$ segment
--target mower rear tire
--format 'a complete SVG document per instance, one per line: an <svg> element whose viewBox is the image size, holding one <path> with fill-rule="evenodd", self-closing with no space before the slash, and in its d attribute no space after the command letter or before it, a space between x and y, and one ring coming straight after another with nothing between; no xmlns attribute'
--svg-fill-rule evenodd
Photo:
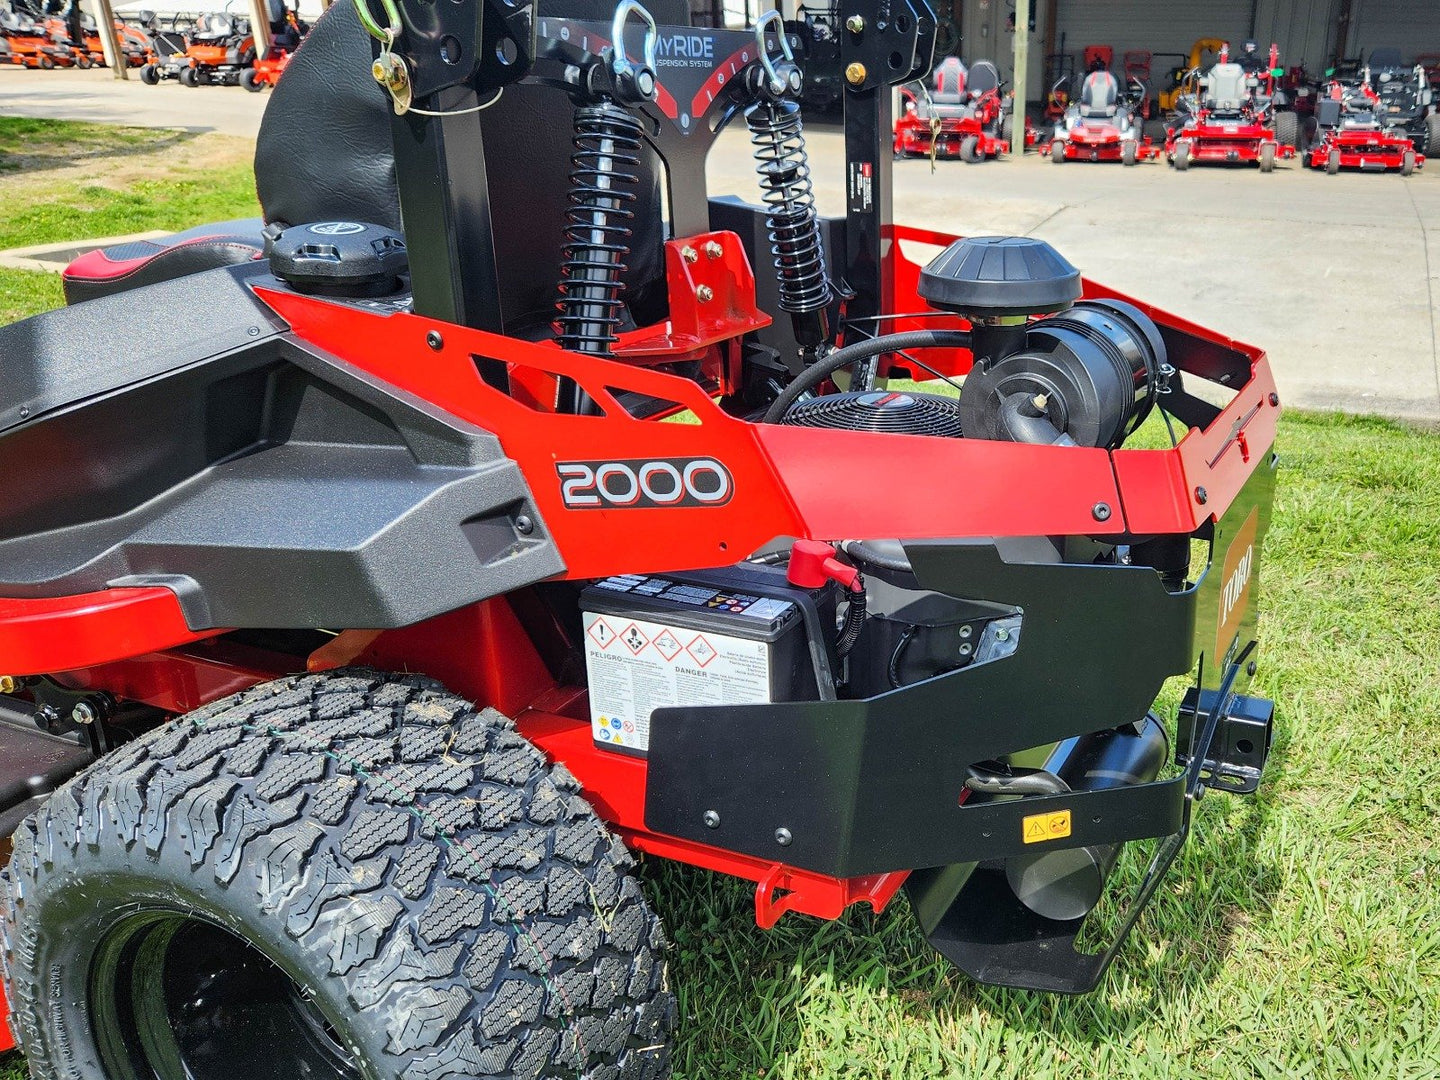
<svg viewBox="0 0 1440 1080"><path fill-rule="evenodd" d="M1266 142L1259 147L1257 160L1260 173L1271 173L1274 169L1277 146Z"/></svg>
<svg viewBox="0 0 1440 1080"><path fill-rule="evenodd" d="M1173 160L1173 165L1177 171L1186 171L1190 163L1190 143L1186 140L1180 140L1176 145Z"/></svg>
<svg viewBox="0 0 1440 1080"><path fill-rule="evenodd" d="M196 69L187 67L180 70L178 80L182 86L193 88L198 85L198 75Z"/></svg>
<svg viewBox="0 0 1440 1080"><path fill-rule="evenodd" d="M145 64L139 68L139 75L141 82L146 85L153 86L157 85L160 81L160 76L156 65L152 64Z"/></svg>
<svg viewBox="0 0 1440 1080"><path fill-rule="evenodd" d="M239 81L241 86L248 91L254 93L258 93L263 89L263 85L258 80L256 71L252 68L244 70L241 74Z"/></svg>
<svg viewBox="0 0 1440 1080"><path fill-rule="evenodd" d="M569 1077L652 1080L667 1077L675 1004L665 985L662 928L629 874L630 856L604 829L567 771L549 764L499 713L476 708L424 678L351 670L282 679L213 703L123 746L56 792L16 832L3 896L6 987L15 1034L35 1077L187 1076L195 1080L264 1076L390 1080Z"/></svg>
<svg viewBox="0 0 1440 1080"><path fill-rule="evenodd" d="M1335 175L1339 173L1341 165L1341 156L1338 149L1333 149L1328 153L1325 170L1328 175Z"/></svg>
<svg viewBox="0 0 1440 1080"><path fill-rule="evenodd" d="M1056 140L1052 141L1049 152L1051 161L1056 164L1064 164L1066 160L1065 151L1065 140Z"/></svg>
<svg viewBox="0 0 1440 1080"><path fill-rule="evenodd" d="M1006 152L1014 152L1012 143L1014 131L1014 118L1013 113L1006 113L1002 118L1000 130L1000 137L1004 144ZM1021 150L1022 154L1024 148L1022 144Z"/></svg>
<svg viewBox="0 0 1440 1080"><path fill-rule="evenodd" d="M1402 153L1402 162L1399 170L1401 177L1407 177L1412 175L1415 169L1417 159L1414 150L1409 150Z"/></svg>
<svg viewBox="0 0 1440 1080"><path fill-rule="evenodd" d="M49 56L42 56L39 61L40 68L44 70L53 70L56 66L55 60Z"/></svg>
<svg viewBox="0 0 1440 1080"><path fill-rule="evenodd" d="M1136 165L1138 161L1138 144L1132 140L1127 140L1122 144L1121 153L1121 160L1123 165L1127 167Z"/></svg>
<svg viewBox="0 0 1440 1080"><path fill-rule="evenodd" d="M971 164L983 161L984 157L979 150L979 138L972 135L964 137L960 146L960 156L963 161Z"/></svg>
<svg viewBox="0 0 1440 1080"><path fill-rule="evenodd" d="M1295 113L1288 110L1275 114L1275 130L1276 140L1279 146L1287 146L1298 150L1302 148L1302 128L1299 116Z"/></svg>
<svg viewBox="0 0 1440 1080"><path fill-rule="evenodd" d="M1440 158L1440 112L1432 112L1426 117L1427 135L1425 153L1427 157L1435 157Z"/></svg>
<svg viewBox="0 0 1440 1080"><path fill-rule="evenodd" d="M81 70L87 70L93 65L89 56L83 53L80 53L75 56L74 61L76 67Z"/></svg>

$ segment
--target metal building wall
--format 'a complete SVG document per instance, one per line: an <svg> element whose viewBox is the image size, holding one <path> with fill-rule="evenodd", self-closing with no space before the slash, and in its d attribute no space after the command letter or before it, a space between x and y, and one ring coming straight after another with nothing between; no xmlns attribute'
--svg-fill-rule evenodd
<svg viewBox="0 0 1440 1080"><path fill-rule="evenodd" d="M1417 55L1440 53L1440 0L1353 0L1349 40L1345 55L1367 57L1376 47L1398 47L1406 61L1413 61Z"/></svg>

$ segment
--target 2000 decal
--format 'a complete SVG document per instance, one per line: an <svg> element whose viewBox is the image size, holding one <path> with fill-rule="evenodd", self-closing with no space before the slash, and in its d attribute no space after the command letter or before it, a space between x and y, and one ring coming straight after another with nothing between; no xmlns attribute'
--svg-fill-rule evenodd
<svg viewBox="0 0 1440 1080"><path fill-rule="evenodd" d="M733 496L734 484L730 472L723 464L711 458L671 458L673 459L560 462L556 464L564 506L573 509L706 507L725 505Z"/></svg>

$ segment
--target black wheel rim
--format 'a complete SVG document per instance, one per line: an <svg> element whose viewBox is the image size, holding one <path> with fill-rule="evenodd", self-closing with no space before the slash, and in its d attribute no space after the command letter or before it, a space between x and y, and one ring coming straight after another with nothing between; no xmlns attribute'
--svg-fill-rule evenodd
<svg viewBox="0 0 1440 1080"><path fill-rule="evenodd" d="M364 1075L322 1010L290 976L248 941L207 919L175 912L149 911L129 915L102 938L89 978L89 1006L106 1077L127 1080L357 1080Z"/></svg>

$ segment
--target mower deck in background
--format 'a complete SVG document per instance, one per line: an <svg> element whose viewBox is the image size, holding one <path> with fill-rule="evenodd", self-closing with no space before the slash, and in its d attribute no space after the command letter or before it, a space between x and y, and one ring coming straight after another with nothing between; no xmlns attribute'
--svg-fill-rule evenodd
<svg viewBox="0 0 1440 1080"><path fill-rule="evenodd" d="M1294 157L1299 139L1298 120L1293 112L1276 112L1275 80L1279 69L1278 46L1271 45L1268 69L1257 73L1229 60L1228 45L1221 48L1219 61L1203 75L1191 72L1189 91L1177 98L1177 117L1170 127L1165 151L1168 162L1179 172L1194 164L1255 164L1263 172L1271 172L1277 160Z"/></svg>
<svg viewBox="0 0 1440 1080"><path fill-rule="evenodd" d="M901 86L902 113L894 125L894 153L897 157L913 155L960 158L970 164L999 157L1009 151L1013 119L1002 96L998 69L989 61L979 61L968 70L958 57L949 56L936 66L931 86L916 82Z"/></svg>
<svg viewBox="0 0 1440 1080"><path fill-rule="evenodd" d="M1385 127L1382 100L1371 86L1368 77L1355 86L1332 82L1325 96L1317 102L1315 113L1317 137L1306 153L1305 162L1310 168L1323 169L1332 176L1344 169L1366 171L1395 171L1407 177L1424 164L1425 157L1417 151L1411 139Z"/></svg>
<svg viewBox="0 0 1440 1080"><path fill-rule="evenodd" d="M1133 78L1126 94L1122 94L1118 81L1109 71L1095 70L1086 76L1077 102L1069 106L1063 118L1054 129L1048 152L1053 163L1062 164L1068 160L1099 162L1119 162L1131 167L1160 153L1143 133L1143 105L1146 99L1146 88L1137 76Z"/></svg>
<svg viewBox="0 0 1440 1080"><path fill-rule="evenodd" d="M2 898L10 1026L37 1076L58 1075L80 1060L95 1080L157 1076L441 1080L519 1076L666 1077L676 1012L660 921L630 870L637 851L753 882L755 923L888 906L902 888L928 942L974 980L1077 994L1096 987L1171 872L1205 792L1254 793L1268 761L1273 705L1250 693L1280 400L1264 352L1102 286L1040 240L913 229L894 222L892 86L930 78L936 19L924 3L855 0L834 61L844 78L846 216L819 216L798 100L806 85L774 11L747 32L690 26L688 4L558 0L544 12L506 0L332 6L274 87L256 144L256 184L267 221L226 222L81 257L63 275L68 306L0 329L0 818L14 838ZM754 146L757 202L706 197L705 160L725 124L745 124ZM895 377L959 381L958 397L890 387ZM1174 716L1156 703L1175 677L1190 687Z"/></svg>

